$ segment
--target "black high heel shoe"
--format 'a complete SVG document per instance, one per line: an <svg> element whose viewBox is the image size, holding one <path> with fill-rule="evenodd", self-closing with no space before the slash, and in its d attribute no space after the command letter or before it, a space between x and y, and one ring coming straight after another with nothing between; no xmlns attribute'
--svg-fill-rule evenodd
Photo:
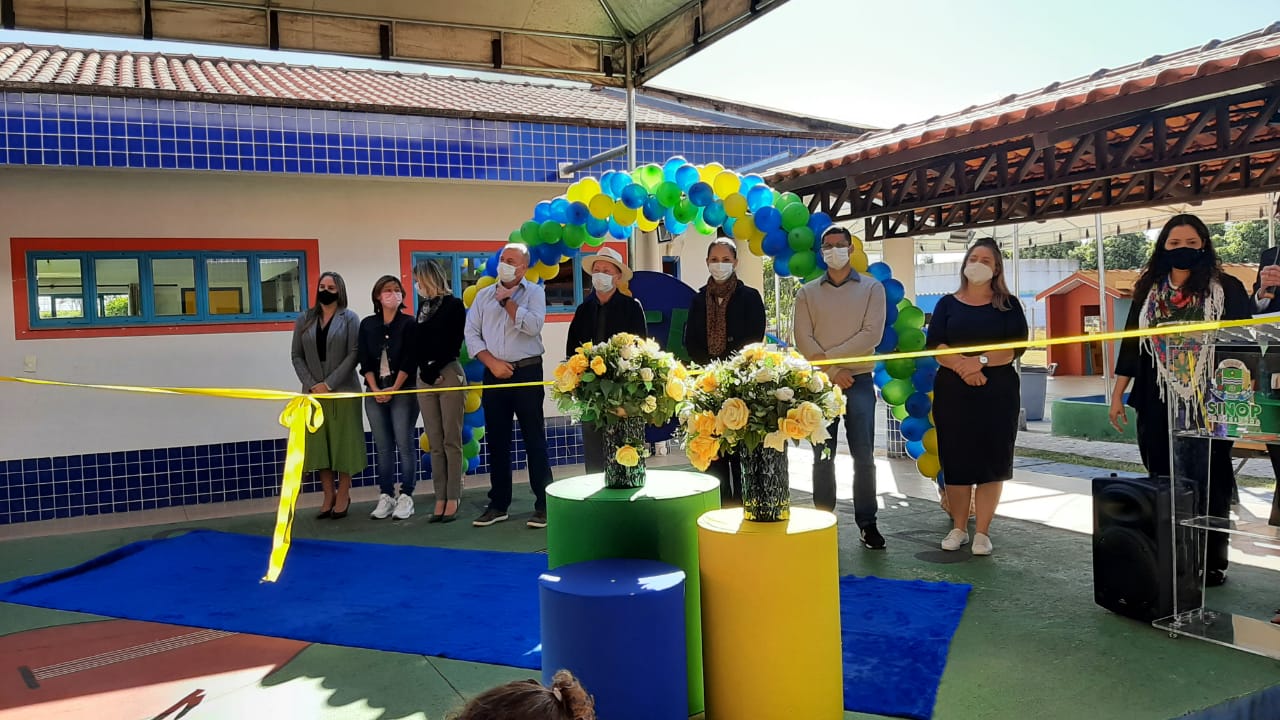
<svg viewBox="0 0 1280 720"><path fill-rule="evenodd" d="M443 523L447 523L454 522L457 518L457 514L456 510L455 513L448 515L443 515L439 516L439 522Z"/></svg>
<svg viewBox="0 0 1280 720"><path fill-rule="evenodd" d="M340 511L336 511L336 503L334 508L329 515L330 519L341 519L347 517L351 502L349 501L344 509Z"/></svg>

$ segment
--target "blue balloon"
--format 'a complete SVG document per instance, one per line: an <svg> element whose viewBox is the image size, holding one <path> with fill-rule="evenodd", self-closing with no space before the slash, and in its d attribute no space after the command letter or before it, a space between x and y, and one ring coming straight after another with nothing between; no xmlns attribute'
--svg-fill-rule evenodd
<svg viewBox="0 0 1280 720"><path fill-rule="evenodd" d="M896 304L892 304L886 303L885 327L892 327L896 321L899 313Z"/></svg>
<svg viewBox="0 0 1280 720"><path fill-rule="evenodd" d="M570 204L568 200L564 198L557 198L551 201L549 212L549 219L562 224L568 221L568 215Z"/></svg>
<svg viewBox="0 0 1280 720"><path fill-rule="evenodd" d="M920 441L928 430L932 427L927 419L911 416L902 421L900 431L904 438L909 441Z"/></svg>
<svg viewBox="0 0 1280 720"><path fill-rule="evenodd" d="M497 278L497 270L500 263L500 258L501 250L497 250L493 254L485 263L485 275L491 277Z"/></svg>
<svg viewBox="0 0 1280 720"><path fill-rule="evenodd" d="M918 417L927 418L932 406L932 403L928 396L917 387L915 392L909 396L904 404L908 414L914 417Z"/></svg>
<svg viewBox="0 0 1280 720"><path fill-rule="evenodd" d="M609 221L597 218L593 216L589 216L587 220L584 224L589 235L596 238L603 237L609 231Z"/></svg>
<svg viewBox="0 0 1280 720"><path fill-rule="evenodd" d="M463 419L464 426L479 427L484 425L484 413L483 406L474 411L464 414Z"/></svg>
<svg viewBox="0 0 1280 720"><path fill-rule="evenodd" d="M735 229L737 218L727 217L722 226L726 234L731 238L736 238Z"/></svg>
<svg viewBox="0 0 1280 720"><path fill-rule="evenodd" d="M771 206L765 206L754 213L754 220L758 229L766 233L781 228L782 221L781 212Z"/></svg>
<svg viewBox="0 0 1280 720"><path fill-rule="evenodd" d="M876 371L886 369L886 365L884 361L875 361L873 368L873 372Z"/></svg>
<svg viewBox="0 0 1280 720"><path fill-rule="evenodd" d="M531 254L545 265L559 265L562 254L561 255L560 243L546 244L545 243L531 248Z"/></svg>
<svg viewBox="0 0 1280 720"><path fill-rule="evenodd" d="M828 228L833 223L830 217L826 212L819 211L811 214L808 222L808 226L814 233L816 237L820 238L822 231Z"/></svg>
<svg viewBox="0 0 1280 720"><path fill-rule="evenodd" d="M693 184L687 190L687 194L689 199L692 204L698 207L705 207L711 204L715 199L714 191L708 183L699 181Z"/></svg>
<svg viewBox="0 0 1280 720"><path fill-rule="evenodd" d="M643 207L649 195L648 191L642 186L636 183L631 183L623 189L619 198L626 207L633 209L638 209Z"/></svg>
<svg viewBox="0 0 1280 720"><path fill-rule="evenodd" d="M924 370L931 370L935 372L940 367L935 357L921 357L916 359L916 365L917 371Z"/></svg>
<svg viewBox="0 0 1280 720"><path fill-rule="evenodd" d="M652 222L657 222L663 219L667 211L661 204L656 196L648 196L643 204L642 211L644 217Z"/></svg>
<svg viewBox="0 0 1280 720"><path fill-rule="evenodd" d="M609 234L618 239L623 240L630 238L633 231L633 226L623 226L611 219L608 222L608 230Z"/></svg>
<svg viewBox="0 0 1280 720"><path fill-rule="evenodd" d="M674 156L666 161L663 166L663 177L664 181L675 182L676 178L676 174L680 167L688 164L686 159L681 156Z"/></svg>
<svg viewBox="0 0 1280 720"><path fill-rule="evenodd" d="M872 264L868 268L868 273L874 278L882 283L888 280L892 277L892 270L885 262L877 262Z"/></svg>
<svg viewBox="0 0 1280 720"><path fill-rule="evenodd" d="M663 221L668 233L672 236L679 236L688 230L688 223L681 223L671 218L669 218Z"/></svg>
<svg viewBox="0 0 1280 720"><path fill-rule="evenodd" d="M478 383L483 382L485 369L483 364L479 360L474 360L465 365L464 372L469 383Z"/></svg>
<svg viewBox="0 0 1280 720"><path fill-rule="evenodd" d="M608 170L599 179L599 183L601 187L601 191L605 194L614 199L618 199L617 195L612 189L613 177L622 173L612 170ZM628 181L631 179L628 176Z"/></svg>
<svg viewBox="0 0 1280 720"><path fill-rule="evenodd" d="M761 243L762 250L768 255L775 257L786 252L789 248L787 232L778 229L767 232Z"/></svg>
<svg viewBox="0 0 1280 720"><path fill-rule="evenodd" d="M875 348L875 352L880 353L888 353L893 351L897 347L898 338L896 330L892 327L886 327L883 334L881 341Z"/></svg>
<svg viewBox="0 0 1280 720"><path fill-rule="evenodd" d="M677 170L675 176L675 183L683 191L688 191L692 186L700 181L700 177L698 169L691 165L686 164Z"/></svg>
<svg viewBox="0 0 1280 720"><path fill-rule="evenodd" d="M779 277L790 277L789 263L785 261L782 261L778 258L774 258L772 265L774 273Z"/></svg>
<svg viewBox="0 0 1280 720"><path fill-rule="evenodd" d="M463 443L470 442L474 435L474 428L469 427L464 425L462 431L462 437Z"/></svg>
<svg viewBox="0 0 1280 720"><path fill-rule="evenodd" d="M773 191L762 183L751 188L746 195L748 203L748 209L754 213L765 207L772 207L773 197Z"/></svg>
<svg viewBox="0 0 1280 720"><path fill-rule="evenodd" d="M565 224L584 225L590 216L589 210L586 204L576 201L571 203L567 211L568 222Z"/></svg>
<svg viewBox="0 0 1280 720"><path fill-rule="evenodd" d="M703 211L703 216L704 222L714 227L718 227L724 225L728 217L722 202L715 200L706 206Z"/></svg>
<svg viewBox="0 0 1280 720"><path fill-rule="evenodd" d="M918 368L911 377L912 385L920 392L927 393L933 390L937 372L937 368Z"/></svg>
<svg viewBox="0 0 1280 720"><path fill-rule="evenodd" d="M905 290L901 282L895 279L891 278L882 282L885 291L886 303L890 305L895 305L905 297Z"/></svg>
<svg viewBox="0 0 1280 720"><path fill-rule="evenodd" d="M533 222L541 223L551 218L550 217L550 213L551 201L540 201L535 205L533 213Z"/></svg>
<svg viewBox="0 0 1280 720"><path fill-rule="evenodd" d="M878 367L873 374L873 381L877 388L883 388L885 384L886 384L893 379L883 367Z"/></svg>
<svg viewBox="0 0 1280 720"><path fill-rule="evenodd" d="M749 174L742 177L740 183L739 192L745 196L749 195L751 189L758 185L763 184L763 178L756 174Z"/></svg>
<svg viewBox="0 0 1280 720"><path fill-rule="evenodd" d="M616 199L620 198L622 193L627 186L633 183L631 176L627 173L623 172L618 172L611 178L610 187L610 196Z"/></svg>
<svg viewBox="0 0 1280 720"><path fill-rule="evenodd" d="M917 460L926 453L923 443L920 441L906 441L906 451L908 456L913 460Z"/></svg>

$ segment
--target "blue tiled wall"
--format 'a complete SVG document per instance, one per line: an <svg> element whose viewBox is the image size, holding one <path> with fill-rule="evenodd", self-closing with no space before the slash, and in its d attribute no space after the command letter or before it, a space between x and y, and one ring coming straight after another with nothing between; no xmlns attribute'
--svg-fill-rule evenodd
<svg viewBox="0 0 1280 720"><path fill-rule="evenodd" d="M559 162L582 159L624 143L624 130L559 124L447 118L167 100L9 92L0 105L0 165L174 169L295 174L470 179L525 182L557 182L556 167ZM644 130L638 134L637 156L640 163L660 162L677 153L696 163L718 162L732 169L788 150L797 154L830 141L740 134L719 134ZM608 169L625 169L623 158L591 168L583 174L597 175Z"/></svg>
<svg viewBox="0 0 1280 720"><path fill-rule="evenodd" d="M5 524L277 496L285 457L285 440L280 439L0 461L0 524ZM550 461L553 466L583 463L580 427L564 418L548 418L546 428ZM421 455L416 496L431 494L429 455ZM352 480L355 486L375 486L372 437L365 434L371 466ZM527 467L523 441L517 427L514 440L515 469ZM487 444L482 441L478 474L489 472ZM308 476L304 478L303 492L319 491L319 482Z"/></svg>

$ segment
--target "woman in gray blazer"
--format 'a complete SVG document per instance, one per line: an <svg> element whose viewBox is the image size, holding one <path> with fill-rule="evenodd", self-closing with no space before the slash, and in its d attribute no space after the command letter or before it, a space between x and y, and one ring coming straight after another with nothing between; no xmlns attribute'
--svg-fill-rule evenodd
<svg viewBox="0 0 1280 720"><path fill-rule="evenodd" d="M304 393L361 392L356 370L358 337L360 318L349 308L345 282L338 273L327 272L320 275L314 305L297 318L292 341L292 361ZM318 431L307 435L304 471L318 473L325 494L319 519L341 519L348 514L352 476L364 470L368 465L360 398L322 399L320 401L325 421ZM335 492L335 472L338 480Z"/></svg>

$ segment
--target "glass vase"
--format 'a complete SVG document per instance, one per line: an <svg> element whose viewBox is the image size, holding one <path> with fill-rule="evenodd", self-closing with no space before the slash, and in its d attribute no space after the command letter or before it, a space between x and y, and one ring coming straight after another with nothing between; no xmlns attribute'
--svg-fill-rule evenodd
<svg viewBox="0 0 1280 720"><path fill-rule="evenodd" d="M644 486L646 478L644 451L645 447L645 421L641 418L618 418L610 421L603 427L603 435L605 458L604 480L606 488L617 489L640 488ZM627 445L635 449L638 457L636 464L631 467L618 462L616 458L618 449Z"/></svg>
<svg viewBox="0 0 1280 720"><path fill-rule="evenodd" d="M757 522L776 522L789 520L789 477L786 453L770 449L760 444L756 449L742 453L742 497L745 520Z"/></svg>

